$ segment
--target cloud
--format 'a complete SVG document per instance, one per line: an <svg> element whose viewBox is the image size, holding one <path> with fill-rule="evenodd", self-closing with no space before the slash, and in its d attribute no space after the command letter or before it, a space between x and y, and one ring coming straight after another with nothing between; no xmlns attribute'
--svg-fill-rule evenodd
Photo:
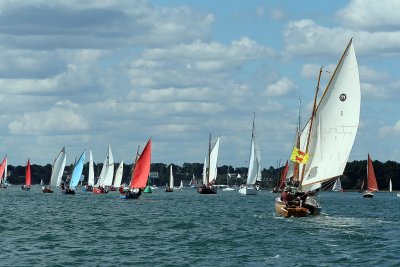
<svg viewBox="0 0 400 267"><path fill-rule="evenodd" d="M65 132L80 131L85 130L89 127L87 122L78 112L71 110L66 110L58 107L54 107L47 111L25 113L23 116L15 121L11 122L8 126L10 133L15 134L49 134L59 132Z"/></svg>
<svg viewBox="0 0 400 267"><path fill-rule="evenodd" d="M281 20L286 18L286 15L283 10L275 8L271 10L269 14L270 18L272 18L274 20Z"/></svg>
<svg viewBox="0 0 400 267"><path fill-rule="evenodd" d="M400 55L400 35L399 31L389 32L378 32L356 31L348 28L340 27L329 28L316 24L313 20L307 19L296 21L290 21L284 32L284 36L285 50L284 55L287 57L300 56L307 57L312 59L323 56L329 56L334 58L338 58L345 48L350 39L354 36L354 44L357 55L376 56L381 56L390 57Z"/></svg>
<svg viewBox="0 0 400 267"><path fill-rule="evenodd" d="M343 26L359 30L374 31L398 31L400 24L400 17L397 12L392 12L395 10L400 10L400 1L384 0L379 1L369 0L352 0L349 4L342 9L336 12L336 16Z"/></svg>
<svg viewBox="0 0 400 267"><path fill-rule="evenodd" d="M380 137L385 138L393 136L400 136L400 120L399 120L392 126L384 126L379 129L379 133Z"/></svg>
<svg viewBox="0 0 400 267"><path fill-rule="evenodd" d="M4 46L34 49L54 49L58 48L79 49L85 48L96 49L108 49L117 47L140 46L155 46L185 42L198 38L206 38L209 33L209 29L214 20L214 15L194 11L187 7L170 8L153 6L146 1L131 1L127 2L115 1L103 1L97 5L94 0L83 4L78 2L75 6L72 1L52 1L50 5L49 1L41 1L17 2L7 1L1 5L2 14L0 18L0 37Z"/></svg>
<svg viewBox="0 0 400 267"><path fill-rule="evenodd" d="M296 87L293 81L291 81L288 77L284 77L274 83L268 85L266 89L266 94L269 96L283 96L288 95L294 91Z"/></svg>

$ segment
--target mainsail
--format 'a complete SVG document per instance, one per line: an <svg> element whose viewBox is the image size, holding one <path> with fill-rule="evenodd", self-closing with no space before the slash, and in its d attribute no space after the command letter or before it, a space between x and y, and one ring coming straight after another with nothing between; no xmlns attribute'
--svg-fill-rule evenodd
<svg viewBox="0 0 400 267"><path fill-rule="evenodd" d="M81 155L73 170L69 186L72 189L74 189L78 184L80 180L82 174L84 162L85 160L85 150L84 150Z"/></svg>
<svg viewBox="0 0 400 267"><path fill-rule="evenodd" d="M216 179L217 175L217 164L219 149L220 138L219 136L213 147L210 153L209 159L210 157L209 164L209 168L208 183L214 183Z"/></svg>
<svg viewBox="0 0 400 267"><path fill-rule="evenodd" d="M6 171L7 165L7 155L3 160L1 164L0 165L0 182L4 183L6 181L7 169ZM3 177L3 173L4 175L4 180Z"/></svg>
<svg viewBox="0 0 400 267"><path fill-rule="evenodd" d="M117 169L115 174L113 187L117 188L121 186L123 171L123 161L122 159Z"/></svg>
<svg viewBox="0 0 400 267"><path fill-rule="evenodd" d="M31 166L29 158L28 160L25 172L26 176L25 174L26 180L25 185L27 186L31 186Z"/></svg>
<svg viewBox="0 0 400 267"><path fill-rule="evenodd" d="M138 159L135 165L132 175L130 186L131 189L136 188L142 188L146 187L146 185L149 175L150 171L151 157L151 140L150 138Z"/></svg>
<svg viewBox="0 0 400 267"><path fill-rule="evenodd" d="M308 122L301 134L300 141L300 149L309 153L310 157L307 163L300 168L302 187L308 186L332 179L336 178L342 175L354 142L359 123L361 95L358 67L352 41L351 39L339 62L317 106L313 113L315 115Z"/></svg>
<svg viewBox="0 0 400 267"><path fill-rule="evenodd" d="M249 165L246 184L249 185L254 185L257 181L261 181L261 157L258 143L255 134L255 125L254 118L253 119L252 133L251 140L251 145L250 154Z"/></svg>
<svg viewBox="0 0 400 267"><path fill-rule="evenodd" d="M89 162L88 179L88 185L90 186L94 186L94 164L92 152L93 151L89 150Z"/></svg>
<svg viewBox="0 0 400 267"><path fill-rule="evenodd" d="M66 163L66 153L65 148L64 146L54 161L52 167L52 171L49 185L52 186L60 186Z"/></svg>
<svg viewBox="0 0 400 267"><path fill-rule="evenodd" d="M172 188L174 187L174 179L172 167L172 163L170 166L170 174L169 187Z"/></svg>
<svg viewBox="0 0 400 267"><path fill-rule="evenodd" d="M110 145L108 147L106 159L105 159L100 175L99 179L96 184L95 187L104 186L111 186L113 181L114 169L114 164L113 157Z"/></svg>
<svg viewBox="0 0 400 267"><path fill-rule="evenodd" d="M374 170L372 163L372 161L369 154L368 155L367 172L367 191L371 192L378 191L378 187Z"/></svg>

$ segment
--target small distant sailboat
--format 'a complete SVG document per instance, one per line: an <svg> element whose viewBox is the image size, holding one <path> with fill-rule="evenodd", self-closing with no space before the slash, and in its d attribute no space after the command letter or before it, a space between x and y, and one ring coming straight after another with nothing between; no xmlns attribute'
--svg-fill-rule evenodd
<svg viewBox="0 0 400 267"><path fill-rule="evenodd" d="M241 186L238 191L240 194L249 195L256 195L258 190L256 186L261 180L261 158L259 146L255 134L255 114L254 112L251 140L251 144L249 164L248 173L247 177L246 184Z"/></svg>
<svg viewBox="0 0 400 267"><path fill-rule="evenodd" d="M179 190L183 190L184 186L183 187L183 182L181 179L180 184L178 188Z"/></svg>
<svg viewBox="0 0 400 267"><path fill-rule="evenodd" d="M75 190L80 180L82 175L83 167L85 159L85 151L87 150L84 150L81 155L74 167L71 177L69 185L65 186L62 183L61 188L62 192L66 194L75 194Z"/></svg>
<svg viewBox="0 0 400 267"><path fill-rule="evenodd" d="M7 188L8 186L8 184L6 180L7 174L7 156L5 156L5 157L0 165L0 188Z"/></svg>
<svg viewBox="0 0 400 267"><path fill-rule="evenodd" d="M65 148L64 146L54 161L52 167L52 171L49 184L48 186L44 185L42 188L42 192L45 193L53 193L53 190L51 190L51 187L60 186L66 163L66 153Z"/></svg>
<svg viewBox="0 0 400 267"><path fill-rule="evenodd" d="M392 181L393 180L389 179L389 192L392 192Z"/></svg>
<svg viewBox="0 0 400 267"><path fill-rule="evenodd" d="M197 188L197 181L194 174L193 173L191 181L189 183L189 187L192 188Z"/></svg>
<svg viewBox="0 0 400 267"><path fill-rule="evenodd" d="M21 186L21 189L25 191L29 191L31 187L31 166L29 158L28 160L25 172L25 185Z"/></svg>
<svg viewBox="0 0 400 267"><path fill-rule="evenodd" d="M367 168L367 189L365 193L363 195L364 198L373 198L373 192L379 191L373 166L372 161L369 154L368 153Z"/></svg>
<svg viewBox="0 0 400 267"><path fill-rule="evenodd" d="M133 168L132 176L129 187L129 190L125 191L123 196L120 198L129 199L138 199L140 196L142 191L146 186L147 182L149 178L151 161L151 142L152 144L151 137L147 143L140 156L138 155Z"/></svg>
<svg viewBox="0 0 400 267"><path fill-rule="evenodd" d="M172 167L172 163L170 166L170 174L169 185L166 186L165 192L173 192L174 184L174 179Z"/></svg>
<svg viewBox="0 0 400 267"><path fill-rule="evenodd" d="M208 167L207 164L207 158L205 158L205 161L203 171L203 185L197 188L197 192L201 194L216 194L218 189L212 186L215 183L217 175L217 162L218 158L219 148L220 137L218 137L213 147L211 149L211 135L210 133L209 141L208 162Z"/></svg>
<svg viewBox="0 0 400 267"><path fill-rule="evenodd" d="M341 185L341 181L340 178L337 178L332 188L332 191L341 192L343 192L343 189Z"/></svg>
<svg viewBox="0 0 400 267"><path fill-rule="evenodd" d="M114 164L113 155L111 150L111 146L109 144L106 157L100 175L100 176L96 184L93 189L93 193L100 194L104 193L108 193L109 189L112 185L114 172Z"/></svg>

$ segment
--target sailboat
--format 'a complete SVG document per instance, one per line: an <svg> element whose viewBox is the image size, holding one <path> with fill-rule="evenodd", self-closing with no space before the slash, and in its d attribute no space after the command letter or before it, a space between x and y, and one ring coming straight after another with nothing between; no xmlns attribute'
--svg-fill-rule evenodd
<svg viewBox="0 0 400 267"><path fill-rule="evenodd" d="M367 168L367 189L365 193L363 195L364 198L373 198L373 192L379 191L373 166L372 161L369 154L368 153Z"/></svg>
<svg viewBox="0 0 400 267"><path fill-rule="evenodd" d="M192 174L192 178L190 182L189 183L189 187L192 188L196 188L197 186L197 179L196 179L194 174Z"/></svg>
<svg viewBox="0 0 400 267"><path fill-rule="evenodd" d="M129 190L127 190L121 198L128 199L138 199L140 196L142 191L146 186L149 176L150 172L151 158L151 137L147 143L145 147L140 155L136 157L136 160L133 168L131 182L130 180Z"/></svg>
<svg viewBox="0 0 400 267"><path fill-rule="evenodd" d="M31 166L29 158L28 160L25 172L25 185L23 185L22 184L21 189L25 191L29 191L31 187Z"/></svg>
<svg viewBox="0 0 400 267"><path fill-rule="evenodd" d="M217 175L217 162L218 158L219 148L220 137L218 137L213 147L211 149L211 135L210 133L209 141L208 162L208 167L207 164L207 158L205 158L205 161L203 171L203 185L197 188L197 192L201 194L216 194L218 189L212 186L215 183Z"/></svg>
<svg viewBox="0 0 400 267"><path fill-rule="evenodd" d="M93 189L93 193L100 194L104 193L108 193L109 189L112 185L114 172L114 164L113 155L111 150L111 146L109 144L106 157L100 175L100 176L96 184Z"/></svg>
<svg viewBox="0 0 400 267"><path fill-rule="evenodd" d="M295 153L297 162L303 162L298 167L298 180L293 179L293 185L287 184L295 197L300 197L301 201L290 203L286 203L277 198L275 202L275 206L276 212L284 216L306 216L310 214L316 215L320 213L321 207L313 196L309 196L320 188L322 182L336 179L342 175L351 151L356 135L359 123L361 98L360 85L358 67L353 44L352 38L346 48L318 103L317 101L322 68L320 69L311 117L310 118L301 132L292 155ZM302 160L308 157L308 160Z"/></svg>
<svg viewBox="0 0 400 267"><path fill-rule="evenodd" d="M241 186L238 191L240 194L249 195L256 195L258 190L256 188L256 184L261 181L261 159L259 147L255 134L255 114L254 112L251 140L251 144L249 164L248 172L247 176L246 185Z"/></svg>
<svg viewBox="0 0 400 267"><path fill-rule="evenodd" d="M332 191L341 192L343 192L343 189L341 185L341 181L340 178L337 178L332 188Z"/></svg>
<svg viewBox="0 0 400 267"><path fill-rule="evenodd" d="M0 165L0 188L7 188L8 186L7 179L6 181L7 173L7 156L5 156L5 157Z"/></svg>
<svg viewBox="0 0 400 267"><path fill-rule="evenodd" d="M42 188L42 192L45 193L53 193L53 190L51 190L51 187L60 186L66 163L66 153L65 148L64 146L58 155L55 159L52 166L52 171L49 183L49 185L44 185Z"/></svg>
<svg viewBox="0 0 400 267"><path fill-rule="evenodd" d="M392 192L392 181L393 180L389 179L389 192Z"/></svg>
<svg viewBox="0 0 400 267"><path fill-rule="evenodd" d="M174 179L172 167L172 163L170 166L170 174L169 185L166 186L165 192L173 192L174 184Z"/></svg>
<svg viewBox="0 0 400 267"><path fill-rule="evenodd" d="M183 190L184 186L183 187L183 182L181 179L180 184L178 188L179 190Z"/></svg>
<svg viewBox="0 0 400 267"><path fill-rule="evenodd" d="M63 193L68 194L75 194L75 190L80 180L82 175L83 167L85 159L85 151L87 150L84 150L78 160L74 167L69 184L65 188L64 184L61 185L61 189Z"/></svg>

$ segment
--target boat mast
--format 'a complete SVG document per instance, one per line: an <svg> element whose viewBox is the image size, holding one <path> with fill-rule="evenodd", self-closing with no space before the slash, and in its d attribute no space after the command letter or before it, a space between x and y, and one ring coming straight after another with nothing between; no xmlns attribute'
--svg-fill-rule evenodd
<svg viewBox="0 0 400 267"><path fill-rule="evenodd" d="M298 123L297 127L296 142L296 148L300 149L300 135L301 115L301 99L299 96L299 110ZM298 181L299 179L299 163L295 162L294 161L294 166L293 181Z"/></svg>
<svg viewBox="0 0 400 267"><path fill-rule="evenodd" d="M320 81L323 65L320 69L318 77L318 81L315 93L313 108L312 113L310 120L310 126L308 132L306 147L305 153L307 154L309 150L309 146L313 124L316 113L316 111L317 103L316 105L319 89L320 85ZM302 169L302 172L300 181L300 185L299 186L301 190L302 186L303 185L301 185L304 178L305 166L305 164Z"/></svg>

